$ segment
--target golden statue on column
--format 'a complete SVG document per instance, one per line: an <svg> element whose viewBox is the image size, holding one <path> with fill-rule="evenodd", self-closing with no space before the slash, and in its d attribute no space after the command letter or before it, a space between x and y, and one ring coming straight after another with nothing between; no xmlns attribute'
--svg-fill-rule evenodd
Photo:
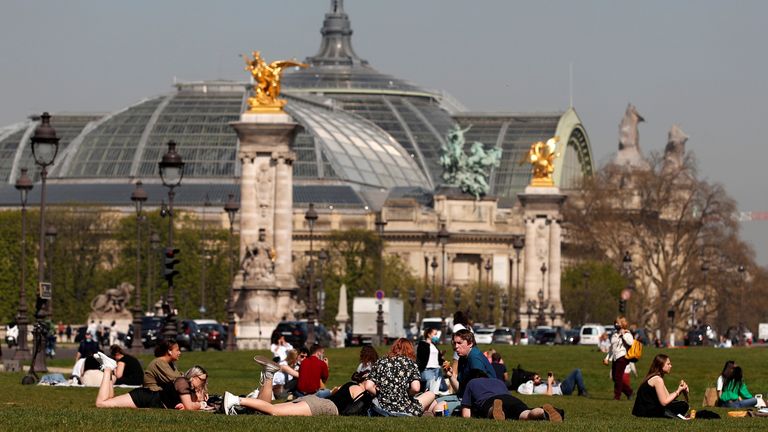
<svg viewBox="0 0 768 432"><path fill-rule="evenodd" d="M280 60L267 64L261 56L259 51L252 51L252 59L245 55L243 57L246 64L245 70L250 72L254 80L253 89L254 96L248 98L247 102L249 107L248 113L283 113L283 107L287 102L283 99L278 99L280 92L280 83L281 75L286 67L300 67L304 68L308 65L296 61L286 60Z"/></svg>
<svg viewBox="0 0 768 432"><path fill-rule="evenodd" d="M559 137L553 137L545 142L541 141L532 144L527 155L526 161L532 165L532 175L531 186L538 187L553 187L554 183L552 175L554 171L554 159L560 155L556 150Z"/></svg>

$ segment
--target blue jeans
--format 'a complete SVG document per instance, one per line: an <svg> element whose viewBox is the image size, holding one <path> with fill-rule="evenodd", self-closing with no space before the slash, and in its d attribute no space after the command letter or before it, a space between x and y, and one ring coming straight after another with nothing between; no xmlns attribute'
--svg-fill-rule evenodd
<svg viewBox="0 0 768 432"><path fill-rule="evenodd" d="M426 384L426 388L420 390L424 391L430 391L436 394L439 390L441 378L440 368L427 368L421 372L421 378Z"/></svg>
<svg viewBox="0 0 768 432"><path fill-rule="evenodd" d="M738 408L755 407L757 403L757 398L748 398L750 399L737 400L727 401L723 401L723 406L729 408Z"/></svg>
<svg viewBox="0 0 768 432"><path fill-rule="evenodd" d="M581 369L577 368L572 371L560 384L560 388L564 396L572 394L575 388L578 388L578 394L583 394L586 390L582 374Z"/></svg>

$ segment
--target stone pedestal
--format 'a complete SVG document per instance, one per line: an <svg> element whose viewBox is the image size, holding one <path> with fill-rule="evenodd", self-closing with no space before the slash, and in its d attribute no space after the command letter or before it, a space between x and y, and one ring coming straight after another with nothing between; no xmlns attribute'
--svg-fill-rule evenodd
<svg viewBox="0 0 768 432"><path fill-rule="evenodd" d="M544 293L543 300L547 303L546 320L550 324L550 307L554 304L557 317L554 325L562 325L563 310L560 295L561 265L561 210L566 198L557 187L537 187L529 186L518 197L524 210L525 232L524 265L524 285L519 313L526 313L528 300L538 301L538 294L540 290ZM542 274L542 264L546 264L546 272ZM533 312L538 312L536 307Z"/></svg>
<svg viewBox="0 0 768 432"><path fill-rule="evenodd" d="M237 326L236 331L238 347L242 349L267 348L270 336L280 319L292 319L297 306L294 296L297 286L292 270L292 166L295 156L290 147L300 127L288 114L263 114L243 113L239 122L229 123L237 132L239 140L239 150L238 157L241 163L240 228L240 271L234 282L234 295Z"/></svg>

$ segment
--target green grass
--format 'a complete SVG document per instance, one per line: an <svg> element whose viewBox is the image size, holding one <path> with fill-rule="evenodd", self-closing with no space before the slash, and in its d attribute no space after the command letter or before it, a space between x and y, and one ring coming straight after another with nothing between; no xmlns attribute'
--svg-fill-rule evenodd
<svg viewBox="0 0 768 432"><path fill-rule="evenodd" d="M563 347L497 347L509 368L520 363L524 368L542 373L551 370L560 378L576 367L582 368L591 398L531 396L520 397L530 405L535 406L550 402L566 410L566 422L559 426L537 422L498 422L452 418L275 418L264 416L245 416L231 417L215 414L161 410L108 410L94 408L96 388L63 388L20 385L22 374L14 373L0 374L0 431L41 431L56 430L79 431L88 429L92 431L118 430L123 431L155 430L182 431L188 430L265 431L337 431L341 430L374 431L406 430L414 432L440 430L462 431L469 430L530 430L593 431L734 430L768 430L768 418L728 418L724 409L713 409L723 416L723 420L686 422L657 419L637 419L631 416L632 401L612 402L612 384L608 376L608 368L601 364L602 354L586 347L567 346ZM673 362L673 372L667 379L668 387L683 377L691 386L691 405L699 410L705 387L713 383L725 360L734 359L744 368L748 385L753 393L768 393L768 370L763 368L768 352L762 348L719 350L710 348L668 350ZM184 353L179 363L182 369L199 363L209 370L209 390L222 395L225 390L240 394L251 391L257 383L259 370L251 360L255 352L229 352ZM331 374L329 385L339 385L346 381L357 365L358 349L330 349L326 353L330 360ZM648 348L638 366L639 375L644 375L651 359L658 351ZM54 359L50 366L71 367L71 360ZM639 378L633 378L633 387L637 386ZM151 359L145 355L142 360L145 364Z"/></svg>

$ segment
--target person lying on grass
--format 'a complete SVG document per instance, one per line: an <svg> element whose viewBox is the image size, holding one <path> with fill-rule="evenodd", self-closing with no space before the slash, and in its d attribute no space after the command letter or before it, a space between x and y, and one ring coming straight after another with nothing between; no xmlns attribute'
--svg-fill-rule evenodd
<svg viewBox="0 0 768 432"><path fill-rule="evenodd" d="M468 383L461 401L461 408L462 417L489 418L496 420L548 420L552 422L562 422L565 414L563 410L556 408L549 404L545 404L537 408L530 408L519 399L509 394L505 384L500 380L493 378L475 378Z"/></svg>
<svg viewBox="0 0 768 432"><path fill-rule="evenodd" d="M192 366L182 377L175 379L172 386L166 386L159 392L155 392L143 387L134 389L126 394L115 396L112 375L117 366L116 362L104 354L100 352L94 355L101 364L104 372L100 388L96 398L95 404L97 408L160 408L186 410L209 410L206 401L208 397L207 384L207 372L202 366Z"/></svg>
<svg viewBox="0 0 768 432"><path fill-rule="evenodd" d="M638 389L632 413L636 417L647 417L674 418L678 415L685 415L690 407L686 401L677 401L676 398L682 394L687 400L688 386L685 381L681 380L676 390L671 393L666 388L663 377L671 371L672 365L668 356L664 354L658 354L653 360L648 373Z"/></svg>
<svg viewBox="0 0 768 432"><path fill-rule="evenodd" d="M250 409L261 413L276 416L284 416L357 415L367 412L371 399L362 386L350 381L337 389L326 399L313 394L304 396L288 402L276 404L272 404L272 387L274 374L281 370L281 366L261 356L255 356L253 360L263 366L263 382L257 397L239 397L229 392L225 392L223 403L223 410L226 415L237 415L244 407L246 414Z"/></svg>

